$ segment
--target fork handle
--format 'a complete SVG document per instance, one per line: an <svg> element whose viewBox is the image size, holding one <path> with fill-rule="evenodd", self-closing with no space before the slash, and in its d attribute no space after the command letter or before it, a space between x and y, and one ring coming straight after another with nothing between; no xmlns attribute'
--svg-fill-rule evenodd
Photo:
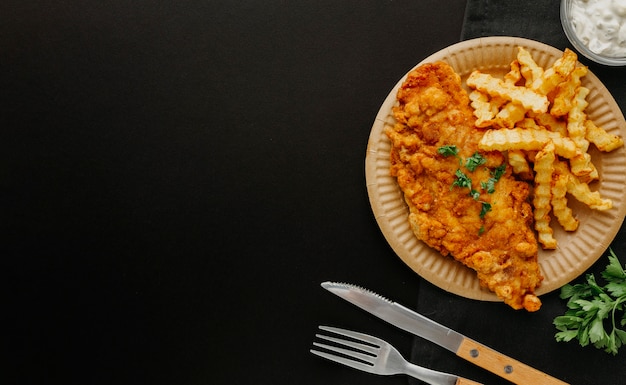
<svg viewBox="0 0 626 385"><path fill-rule="evenodd" d="M429 384L451 384L454 382L455 385L484 385L449 373L441 372L413 364L409 362L405 362L403 373L418 379Z"/></svg>
<svg viewBox="0 0 626 385"><path fill-rule="evenodd" d="M464 378L459 377L455 385L482 385L484 384L480 383Z"/></svg>

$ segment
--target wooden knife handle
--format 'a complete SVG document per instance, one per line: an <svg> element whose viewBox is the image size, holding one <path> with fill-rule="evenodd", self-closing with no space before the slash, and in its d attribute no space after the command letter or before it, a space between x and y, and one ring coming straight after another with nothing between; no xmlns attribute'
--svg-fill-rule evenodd
<svg viewBox="0 0 626 385"><path fill-rule="evenodd" d="M456 354L470 362L491 372L515 384L526 385L530 384L553 385L568 385L567 383L550 376L547 374L520 362L479 343L468 338L464 338Z"/></svg>
<svg viewBox="0 0 626 385"><path fill-rule="evenodd" d="M455 385L482 385L484 384L480 383L464 378L459 377Z"/></svg>

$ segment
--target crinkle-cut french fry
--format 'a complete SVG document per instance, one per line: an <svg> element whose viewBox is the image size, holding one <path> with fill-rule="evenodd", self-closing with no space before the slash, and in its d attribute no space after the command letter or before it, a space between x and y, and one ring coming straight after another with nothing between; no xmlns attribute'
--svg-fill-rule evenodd
<svg viewBox="0 0 626 385"><path fill-rule="evenodd" d="M526 111L523 106L513 102L509 102L503 107L502 107L495 117L496 124L500 127L509 128L513 128L517 122L521 121L525 116Z"/></svg>
<svg viewBox="0 0 626 385"><path fill-rule="evenodd" d="M546 128L542 126L537 123L533 118L527 117L517 122L517 123L515 127L518 128L522 128L532 130L541 130Z"/></svg>
<svg viewBox="0 0 626 385"><path fill-rule="evenodd" d="M525 153L521 150L509 150L507 154L508 159L508 163L512 166L513 173L517 174L522 180L532 180L534 176L530 165L526 158Z"/></svg>
<svg viewBox="0 0 626 385"><path fill-rule="evenodd" d="M557 245L557 241L553 236L553 230L550 226L550 218L552 191L552 175L554 170L555 154L555 147L553 142L549 141L541 151L540 150L535 159L534 169L535 175L535 184L533 200L535 225L535 229L538 233L538 239L544 249L555 249Z"/></svg>
<svg viewBox="0 0 626 385"><path fill-rule="evenodd" d="M581 84L581 78L587 74L588 70L586 66L581 66L574 69L567 78L556 87L553 104L549 114L556 116L564 116L571 110L574 97L577 89Z"/></svg>
<svg viewBox="0 0 626 385"><path fill-rule="evenodd" d="M568 177L569 176L557 173L553 173L552 192L552 196L551 203L554 215L565 231L574 231L578 228L579 222L574 216L572 210L567 205L568 201L566 196L567 190Z"/></svg>
<svg viewBox="0 0 626 385"><path fill-rule="evenodd" d="M587 152L589 142L585 139L586 129L584 123L587 117L585 109L588 105L586 98L590 91L588 88L580 86L576 91L572 103L572 107L569 112L567 120L567 129L569 136L578 146L583 152Z"/></svg>
<svg viewBox="0 0 626 385"><path fill-rule="evenodd" d="M549 100L545 95L541 95L534 91L525 87L512 85L502 80L487 74L482 73L479 71L474 71L467 80L467 86L487 93L491 96L496 96L501 97L509 101L515 102L521 105L526 109L538 113L547 112L549 105Z"/></svg>
<svg viewBox="0 0 626 385"><path fill-rule="evenodd" d="M504 77L505 82L512 85L515 85L522 79L521 68L520 64L518 60L515 60L511 62L510 66L510 70Z"/></svg>
<svg viewBox="0 0 626 385"><path fill-rule="evenodd" d="M479 144L480 150L506 152L507 160L518 178L535 182L532 199L539 240L544 249L556 248L556 244L550 224L551 211L565 231L574 231L579 224L567 202L566 193L594 210L609 210L613 204L610 199L605 199L596 191L591 191L589 183L600 178L599 174L588 152L591 142L601 151L612 151L624 145L624 140L620 136L609 134L586 116L588 89L584 87L582 79L588 74L588 67L578 65L576 53L568 49L548 68L541 68L526 49L519 47L516 59L511 62L509 72L501 79L476 71L469 76L467 83L469 87L482 93L482 101L489 104L480 125L488 128ZM549 179L550 167L554 170Z"/></svg>
<svg viewBox="0 0 626 385"><path fill-rule="evenodd" d="M572 140L557 133L542 129L534 129L515 128L511 129L497 129L487 130L480 141L478 145L480 149L487 151L528 150L526 151L536 150L540 150L551 141L554 143L556 154L568 159L574 157L578 152L576 145Z"/></svg>
<svg viewBox="0 0 626 385"><path fill-rule="evenodd" d="M583 152L579 152L578 154L569 160L571 173L577 176L582 182L588 183L599 178L598 172L595 166L592 162L590 154Z"/></svg>
<svg viewBox="0 0 626 385"><path fill-rule="evenodd" d="M587 129L585 123L587 117L584 111L588 105L586 98L590 90L582 86L577 88L572 102L572 106L568 114L567 125L567 129L569 136L576 144L579 150L579 154L570 159L570 168L573 174L586 182L597 179L598 175L596 168L591 161L591 157L588 153L589 142L586 138L586 133Z"/></svg>
<svg viewBox="0 0 626 385"><path fill-rule="evenodd" d="M594 122L590 120L585 120L586 135L586 139L590 142L594 144L600 151L606 152L610 152L624 145L624 142L622 138L618 136L607 132L602 128L597 126Z"/></svg>
<svg viewBox="0 0 626 385"><path fill-rule="evenodd" d="M547 95L555 89L574 69L577 63L577 56L573 51L566 49L561 57L554 62L553 66L544 71L540 78L533 81L531 88L542 95Z"/></svg>
<svg viewBox="0 0 626 385"><path fill-rule="evenodd" d="M534 80L541 78L544 71L543 68L536 63L529 51L524 48L520 46L518 49L517 60L520 66L520 71L525 80L525 84L528 88L533 84Z"/></svg>
<svg viewBox="0 0 626 385"><path fill-rule="evenodd" d="M524 151L524 153L529 162L535 163L535 158L538 152L537 150L526 150L528 151Z"/></svg>
<svg viewBox="0 0 626 385"><path fill-rule="evenodd" d="M567 127L566 129L567 124L565 121L554 116L549 113L543 113L539 114L529 114L539 126L545 127L547 129L551 131L560 133L562 136L566 137L568 136Z"/></svg>
<svg viewBox="0 0 626 385"><path fill-rule="evenodd" d="M474 110L473 114L477 118L474 126L483 128L491 126L494 122L495 115L498 113L499 105L495 102L491 102L488 95L478 90L474 90L468 95L471 102L471 106Z"/></svg>
<svg viewBox="0 0 626 385"><path fill-rule="evenodd" d="M589 185L583 182L571 173L566 163L558 160L555 163L555 168L556 172L562 175L567 175L568 178L567 183L567 192L571 194L574 198L590 207L591 209L602 210L607 210L612 208L613 204L611 200L602 198L598 191L591 191Z"/></svg>

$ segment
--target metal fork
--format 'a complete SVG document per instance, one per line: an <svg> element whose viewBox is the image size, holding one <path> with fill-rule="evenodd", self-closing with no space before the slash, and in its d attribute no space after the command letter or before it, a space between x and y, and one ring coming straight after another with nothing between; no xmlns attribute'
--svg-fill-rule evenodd
<svg viewBox="0 0 626 385"><path fill-rule="evenodd" d="M343 338L333 337L328 335L316 334L317 338L335 343L332 345L324 344L314 341L313 346L327 350L310 349L311 353L341 364L370 373L381 375L405 374L426 382L432 385L482 385L482 384L454 375L433 370L415 365L406 361L400 353L390 344L383 340L369 335L348 330L325 326L319 326L319 329L333 333ZM341 356L327 352L329 351L341 354Z"/></svg>

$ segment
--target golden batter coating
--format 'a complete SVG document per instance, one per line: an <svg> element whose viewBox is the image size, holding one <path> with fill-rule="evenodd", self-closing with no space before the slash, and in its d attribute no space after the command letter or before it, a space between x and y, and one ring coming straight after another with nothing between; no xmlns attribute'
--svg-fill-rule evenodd
<svg viewBox="0 0 626 385"><path fill-rule="evenodd" d="M397 123L385 131L391 142L391 174L396 177L410 210L409 220L411 227L418 238L445 256L449 255L476 271L481 285L492 291L506 303L515 309L538 310L542 304L534 292L543 279L537 261L538 245L532 228L533 214L528 200L529 184L514 178L502 152L480 152L477 146L485 131L474 126L475 118L466 92L461 85L461 79L447 63L439 62L423 65L409 73L397 94L399 105L393 109Z"/></svg>

